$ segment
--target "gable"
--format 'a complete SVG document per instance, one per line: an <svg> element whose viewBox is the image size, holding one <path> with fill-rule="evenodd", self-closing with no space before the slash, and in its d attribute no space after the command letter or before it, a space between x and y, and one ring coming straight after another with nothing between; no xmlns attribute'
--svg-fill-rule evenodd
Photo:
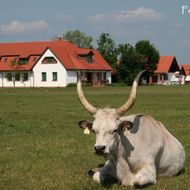
<svg viewBox="0 0 190 190"><path fill-rule="evenodd" d="M172 72L180 71L180 69L177 62L175 57L174 57L170 65L168 72L174 73Z"/></svg>
<svg viewBox="0 0 190 190"><path fill-rule="evenodd" d="M176 59L175 56L160 56L159 62L158 62L156 71L154 72L157 73L162 73L175 72L180 70Z"/></svg>
<svg viewBox="0 0 190 190"><path fill-rule="evenodd" d="M53 52L48 48L47 48L41 56L33 66L32 70L33 68L33 70L40 67L42 68L43 66L43 68L47 67L47 68L51 67L52 68L56 68L58 66L59 68L60 64L64 69L64 66L59 60Z"/></svg>
<svg viewBox="0 0 190 190"><path fill-rule="evenodd" d="M190 75L190 64L183 64L179 65L181 66L181 72L182 70L185 75Z"/></svg>

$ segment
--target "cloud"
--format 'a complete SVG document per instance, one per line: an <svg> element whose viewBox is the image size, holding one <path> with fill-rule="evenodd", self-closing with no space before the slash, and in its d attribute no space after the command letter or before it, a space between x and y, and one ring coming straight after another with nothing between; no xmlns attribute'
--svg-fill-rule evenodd
<svg viewBox="0 0 190 190"><path fill-rule="evenodd" d="M161 18L162 14L158 12L153 9L151 9L143 7L139 7L139 8L132 10L126 10L119 12L116 16L115 20L118 22L122 22L126 20L132 19L145 20L153 20Z"/></svg>
<svg viewBox="0 0 190 190"><path fill-rule="evenodd" d="M42 20L40 20L29 22L24 22L15 20L13 21L7 25L3 25L2 28L2 32L7 34L18 33L26 33L37 32L42 31L48 28L48 26L46 22Z"/></svg>
<svg viewBox="0 0 190 190"><path fill-rule="evenodd" d="M105 14L100 14L93 16L87 18L87 21L90 22L96 23L100 23L104 22L109 21L112 19L113 15L104 13Z"/></svg>
<svg viewBox="0 0 190 190"><path fill-rule="evenodd" d="M140 7L135 9L129 10L115 11L111 13L104 13L89 17L87 20L90 22L97 23L110 22L121 23L131 21L154 21L160 19L163 15L155 10L153 9L142 7Z"/></svg>

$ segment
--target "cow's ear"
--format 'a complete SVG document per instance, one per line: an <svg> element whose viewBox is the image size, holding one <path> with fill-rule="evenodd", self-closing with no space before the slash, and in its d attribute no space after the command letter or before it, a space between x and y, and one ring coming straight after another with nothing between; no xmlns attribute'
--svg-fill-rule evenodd
<svg viewBox="0 0 190 190"><path fill-rule="evenodd" d="M90 134L92 130L92 127L93 123L89 121L83 120L78 123L80 128L84 130L84 134Z"/></svg>
<svg viewBox="0 0 190 190"><path fill-rule="evenodd" d="M132 122L128 121L122 121L119 125L119 132L124 132L126 130L130 130L132 128L133 124Z"/></svg>

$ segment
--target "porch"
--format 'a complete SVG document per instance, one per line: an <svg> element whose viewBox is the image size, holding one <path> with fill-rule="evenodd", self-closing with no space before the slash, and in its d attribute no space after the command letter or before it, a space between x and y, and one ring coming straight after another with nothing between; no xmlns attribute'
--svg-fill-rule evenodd
<svg viewBox="0 0 190 190"><path fill-rule="evenodd" d="M81 72L81 79L84 84L92 84L94 86L99 86L104 85L110 83L111 83L111 72L109 77L109 74L107 72L99 71L95 72L89 71L85 71Z"/></svg>

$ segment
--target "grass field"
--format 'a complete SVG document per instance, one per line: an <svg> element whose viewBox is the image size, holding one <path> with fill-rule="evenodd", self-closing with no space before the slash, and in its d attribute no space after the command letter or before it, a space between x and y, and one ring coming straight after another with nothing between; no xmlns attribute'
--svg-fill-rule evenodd
<svg viewBox="0 0 190 190"><path fill-rule="evenodd" d="M92 120L91 116L84 110L80 104L76 95L76 89L72 87L68 88L36 89L0 89L0 190L100 190L107 189L116 190L131 189L114 184L110 187L104 187L94 182L89 178L84 173L103 161L103 158L94 155L93 148L95 140L94 135L84 135L78 127L78 121L85 119ZM186 151L186 158L185 173L179 176L170 178L160 178L156 185L145 188L152 190L185 190L190 189L190 86L147 86L138 88L138 97L135 106L126 114L139 113L149 114L162 121L172 134L178 138L184 146ZM84 90L88 99L93 105L101 107L116 107L124 103L130 91L130 87L114 87L96 88L86 87Z"/></svg>

